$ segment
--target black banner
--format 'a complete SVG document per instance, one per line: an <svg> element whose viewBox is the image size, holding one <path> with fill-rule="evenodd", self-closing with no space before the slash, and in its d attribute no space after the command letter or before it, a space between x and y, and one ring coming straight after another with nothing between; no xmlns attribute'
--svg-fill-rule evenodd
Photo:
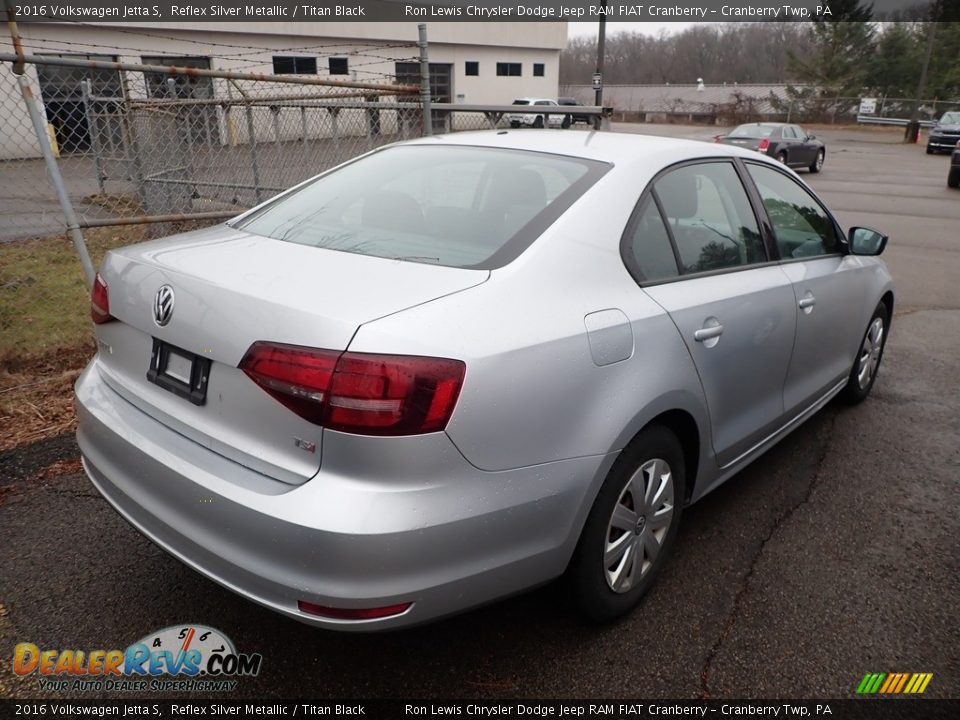
<svg viewBox="0 0 960 720"><path fill-rule="evenodd" d="M640 3L588 0L342 0L334 2L327 0L71 0L56 2L23 2L11 0L13 19L20 21L96 22L100 21L147 22L170 21L209 22L352 22L375 21L483 22L554 21L665 22L727 21L808 21L814 19L832 20L831 0L668 0ZM880 19L893 13L929 6L931 0L873 0L873 18ZM0 19L6 19L7 11L0 11Z"/></svg>
<svg viewBox="0 0 960 720"><path fill-rule="evenodd" d="M232 718L297 717L308 718L381 718L385 719L454 717L465 718L520 718L534 720L565 718L606 718L610 720L632 720L640 718L832 718L902 718L906 720L960 717L960 700L907 699L773 700L398 700L232 700L22 700L0 700L0 718L148 717L158 719L211 717Z"/></svg>

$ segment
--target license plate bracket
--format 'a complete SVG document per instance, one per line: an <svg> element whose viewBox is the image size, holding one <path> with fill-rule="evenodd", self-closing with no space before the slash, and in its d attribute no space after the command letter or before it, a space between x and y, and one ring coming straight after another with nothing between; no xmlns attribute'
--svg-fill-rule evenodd
<svg viewBox="0 0 960 720"><path fill-rule="evenodd" d="M153 337L152 355L147 375L149 381L199 406L204 406L211 365L211 360Z"/></svg>

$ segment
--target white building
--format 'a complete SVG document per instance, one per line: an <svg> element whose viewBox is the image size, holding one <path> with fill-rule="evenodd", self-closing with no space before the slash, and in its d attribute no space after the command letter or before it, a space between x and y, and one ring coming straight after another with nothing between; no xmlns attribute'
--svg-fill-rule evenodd
<svg viewBox="0 0 960 720"><path fill-rule="evenodd" d="M129 23L103 21L82 24L50 22L18 24L26 54L63 55L124 62L186 66L232 71L293 74L337 80L418 83L417 22L294 23L290 22L191 22ZM432 92L435 101L474 104L507 104L519 96L557 97L558 91L559 54L567 42L566 22L478 23L427 23ZM94 95L119 95L120 79L115 71L84 71L50 68L38 74L37 67L30 66L26 69L62 150L84 149L85 124L80 79L91 79ZM0 69L0 118L8 130L0 134L0 159L35 158L40 152L9 64ZM160 77L152 77L141 90L131 89L131 95L160 95L175 91ZM14 52L10 38L0 36L0 52ZM214 96L213 83L209 82L206 97Z"/></svg>

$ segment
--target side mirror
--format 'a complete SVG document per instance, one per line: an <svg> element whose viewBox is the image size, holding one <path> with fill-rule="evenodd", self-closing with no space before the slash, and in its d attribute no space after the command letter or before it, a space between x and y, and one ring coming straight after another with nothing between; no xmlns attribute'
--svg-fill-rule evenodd
<svg viewBox="0 0 960 720"><path fill-rule="evenodd" d="M807 135L807 140L814 140L816 139L816 135L812 134L808 134L810 135Z"/></svg>
<svg viewBox="0 0 960 720"><path fill-rule="evenodd" d="M881 254L885 248L888 240L887 236L874 229L866 227L850 227L848 234L848 246L851 254L855 255L870 256L877 256Z"/></svg>

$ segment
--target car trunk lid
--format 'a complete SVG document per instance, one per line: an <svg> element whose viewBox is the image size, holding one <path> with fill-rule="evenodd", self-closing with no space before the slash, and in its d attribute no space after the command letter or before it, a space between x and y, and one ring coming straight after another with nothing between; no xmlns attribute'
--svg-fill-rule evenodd
<svg viewBox="0 0 960 720"><path fill-rule="evenodd" d="M109 290L110 313L117 321L97 325L101 373L111 387L145 413L208 448L243 465L287 483L300 483L315 475L320 466L322 430L279 404L236 367L254 342L263 341L344 351L361 324L485 282L488 271L442 267L317 248L261 237L224 225L109 252L101 272ZM169 375L189 381L191 363L210 364L203 403L147 378L156 348L163 347L169 356ZM154 320L154 305L163 286L173 291L173 304L170 319L163 327Z"/></svg>

